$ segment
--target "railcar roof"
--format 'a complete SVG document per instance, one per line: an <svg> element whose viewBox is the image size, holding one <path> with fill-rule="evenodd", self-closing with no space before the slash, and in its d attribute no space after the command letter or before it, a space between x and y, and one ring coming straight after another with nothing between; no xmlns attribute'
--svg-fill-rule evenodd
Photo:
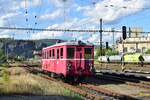
<svg viewBox="0 0 150 100"><path fill-rule="evenodd" d="M43 48L44 49L53 47L58 46L67 46L65 45L70 46L75 46L79 45L84 46L95 46L93 44L89 43L84 43L80 41L81 42L77 41L71 41L67 42L57 43L54 45Z"/></svg>

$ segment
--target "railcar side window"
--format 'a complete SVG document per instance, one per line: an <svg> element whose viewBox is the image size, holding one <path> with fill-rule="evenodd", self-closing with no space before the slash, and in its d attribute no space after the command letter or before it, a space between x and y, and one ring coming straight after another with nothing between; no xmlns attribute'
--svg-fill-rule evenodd
<svg viewBox="0 0 150 100"><path fill-rule="evenodd" d="M44 53L45 57L44 57L46 60L46 50Z"/></svg>
<svg viewBox="0 0 150 100"><path fill-rule="evenodd" d="M44 60L46 56L45 55L45 50L44 53Z"/></svg>
<svg viewBox="0 0 150 100"><path fill-rule="evenodd" d="M92 49L90 48L85 48L85 59L91 59L92 57Z"/></svg>
<svg viewBox="0 0 150 100"><path fill-rule="evenodd" d="M55 53L53 48L52 53L52 58L55 58Z"/></svg>
<svg viewBox="0 0 150 100"><path fill-rule="evenodd" d="M51 58L51 49L49 52L49 58Z"/></svg>
<svg viewBox="0 0 150 100"><path fill-rule="evenodd" d="M46 59L48 59L49 53L50 52L46 51Z"/></svg>
<svg viewBox="0 0 150 100"><path fill-rule="evenodd" d="M46 58L46 54L47 52L45 50L45 60Z"/></svg>
<svg viewBox="0 0 150 100"><path fill-rule="evenodd" d="M74 58L74 50L75 52L74 48L67 48L67 58L72 59Z"/></svg>
<svg viewBox="0 0 150 100"><path fill-rule="evenodd" d="M59 49L57 49L57 59L59 59Z"/></svg>
<svg viewBox="0 0 150 100"><path fill-rule="evenodd" d="M42 51L42 57L44 60L44 51Z"/></svg>
<svg viewBox="0 0 150 100"><path fill-rule="evenodd" d="M61 48L60 51L60 58L63 58L63 48Z"/></svg>

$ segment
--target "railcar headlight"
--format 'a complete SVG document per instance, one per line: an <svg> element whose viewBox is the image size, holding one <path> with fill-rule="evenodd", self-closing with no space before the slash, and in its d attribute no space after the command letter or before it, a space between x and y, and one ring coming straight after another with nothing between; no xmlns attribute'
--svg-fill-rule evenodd
<svg viewBox="0 0 150 100"><path fill-rule="evenodd" d="M67 65L67 70L70 71L72 67L72 64L69 62Z"/></svg>
<svg viewBox="0 0 150 100"><path fill-rule="evenodd" d="M93 66L93 64L91 63L89 63L89 69L92 70Z"/></svg>
<svg viewBox="0 0 150 100"><path fill-rule="evenodd" d="M95 72L95 69L92 63L89 63L90 71Z"/></svg>
<svg viewBox="0 0 150 100"><path fill-rule="evenodd" d="M89 63L89 66L92 67L94 65L91 63Z"/></svg>

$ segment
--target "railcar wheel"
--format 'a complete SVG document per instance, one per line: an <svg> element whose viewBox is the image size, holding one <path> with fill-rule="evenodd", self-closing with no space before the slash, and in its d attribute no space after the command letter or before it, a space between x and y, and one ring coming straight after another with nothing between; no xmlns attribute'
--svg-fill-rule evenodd
<svg viewBox="0 0 150 100"><path fill-rule="evenodd" d="M78 77L74 77L73 81L76 83L78 83L79 79Z"/></svg>
<svg viewBox="0 0 150 100"><path fill-rule="evenodd" d="M54 78L55 76L55 74L54 73L50 73L50 77Z"/></svg>
<svg viewBox="0 0 150 100"><path fill-rule="evenodd" d="M67 83L67 81L66 77L62 74L61 73L59 78L64 82Z"/></svg>

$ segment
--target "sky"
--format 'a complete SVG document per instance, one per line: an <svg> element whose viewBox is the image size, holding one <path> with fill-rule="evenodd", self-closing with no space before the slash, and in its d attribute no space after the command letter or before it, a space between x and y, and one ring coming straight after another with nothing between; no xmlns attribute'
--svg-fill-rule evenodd
<svg viewBox="0 0 150 100"><path fill-rule="evenodd" d="M37 28L41 28L48 29L52 28L65 29L99 29L99 21L101 17L103 20L103 29L106 30L110 30L113 28L116 30L120 30L123 25L134 28L134 27L138 27L143 29L143 31L150 31L150 0L0 0L0 27L16 27ZM92 42L93 43L95 43L99 41L99 33L94 33L62 32L58 32L36 31L28 31L8 30L0 30L0 38L4 38L9 37L17 39L61 39L70 40L74 39ZM112 33L103 33L103 42L104 42L108 41L111 45L112 43ZM122 36L122 34L120 33L114 33L115 40Z"/></svg>

